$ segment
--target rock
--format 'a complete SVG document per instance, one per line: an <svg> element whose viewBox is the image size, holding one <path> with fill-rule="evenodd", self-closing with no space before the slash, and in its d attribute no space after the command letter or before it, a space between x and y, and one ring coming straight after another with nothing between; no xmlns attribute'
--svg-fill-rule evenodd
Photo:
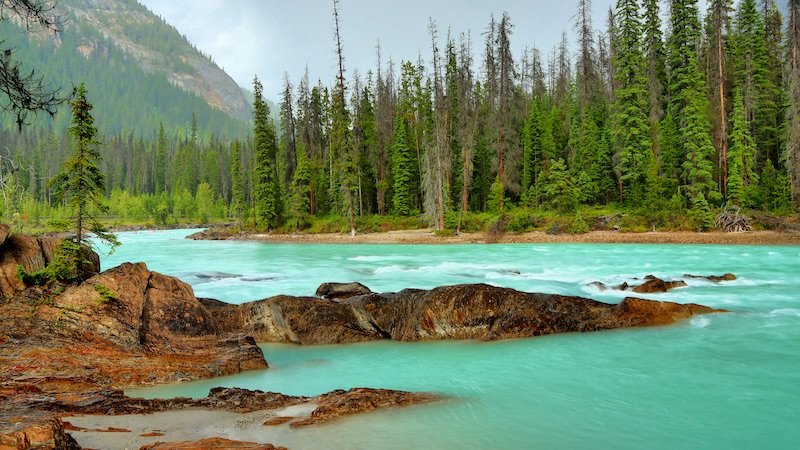
<svg viewBox="0 0 800 450"><path fill-rule="evenodd" d="M49 415L45 418L40 418L36 421L27 423L19 422L21 426L14 431L4 433L3 427L0 427L0 449L47 449L70 450L78 450L81 448L74 439L67 431L61 419L53 415Z"/></svg>
<svg viewBox="0 0 800 450"><path fill-rule="evenodd" d="M588 284L597 287L601 292L610 289L624 291L631 290L637 293L663 293L675 288L686 286L686 283L680 280L674 281L665 281L656 277L653 275L647 275L642 279L647 280L640 285L632 286L628 283L624 282L618 285L610 287L604 283L597 281Z"/></svg>
<svg viewBox="0 0 800 450"><path fill-rule="evenodd" d="M407 406L435 401L440 398L432 394L418 393L380 389L353 388L347 391L341 390L334 391L318 396L314 400L318 405L309 418L299 421L291 422L290 426L295 428L328 422L347 415L369 412L379 408Z"/></svg>
<svg viewBox="0 0 800 450"><path fill-rule="evenodd" d="M206 398L143 399L126 397L120 390L98 390L68 395L56 392L47 393L19 392L12 398L13 404L0 404L0 448L79 448L64 430L75 430L111 432L124 430L125 421L124 417L113 426L87 430L70 425L66 426L59 417L63 415L100 415L123 416L129 414L139 414L152 415L160 412L193 409L247 413L259 411L273 411L296 405L313 406L310 415L288 418L291 426L307 426L329 422L344 416L368 412L376 409L392 407L403 407L435 401L442 398L434 394L409 392L381 389L355 388L348 391L337 390L315 397L289 396L277 393L231 388L214 388ZM241 448L237 447L203 447L203 445L223 445L214 439L177 443L159 443L160 446L144 448ZM286 423L285 417L281 422Z"/></svg>
<svg viewBox="0 0 800 450"><path fill-rule="evenodd" d="M717 276L716 275L702 276L688 274L684 274L683 277L685 278L702 279L706 279L713 282L733 281L737 279L735 275L731 273L725 273L725 274Z"/></svg>
<svg viewBox="0 0 800 450"><path fill-rule="evenodd" d="M236 233L229 229L213 228L209 228L186 236L186 239L197 240L225 240L230 238L234 236Z"/></svg>
<svg viewBox="0 0 800 450"><path fill-rule="evenodd" d="M632 290L637 293L663 293L677 287L682 287L686 286L686 283L682 281L666 281L650 276L645 283L635 287Z"/></svg>
<svg viewBox="0 0 800 450"><path fill-rule="evenodd" d="M255 337L257 341L308 344L332 344L384 339L407 341L451 339L474 339L489 340L535 336L555 333L593 331L625 327L667 324L666 318L670 311L674 312L674 321L686 318L686 305L664 302L663 307L656 307L663 302L652 302L654 306L645 309L648 299L637 305L638 314L631 316L629 306L602 303L586 298L521 292L511 289L478 284L440 287L430 290L405 290L395 293L362 295L339 301L309 297L279 296L239 305L203 300L204 304L226 329ZM714 309L695 305L688 310L693 314L720 312Z"/></svg>
<svg viewBox="0 0 800 450"><path fill-rule="evenodd" d="M139 450L233 450L237 449L246 450L286 450L286 447L276 447L271 444L261 444L250 442L237 441L221 438L208 438L195 441L171 442L158 442L153 444L142 446Z"/></svg>
<svg viewBox="0 0 800 450"><path fill-rule="evenodd" d="M47 261L39 238L31 236L13 234L6 238L0 248L0 294L6 297L11 297L22 291L25 287L18 275L18 267L21 267L28 272L44 269Z"/></svg>
<svg viewBox="0 0 800 450"><path fill-rule="evenodd" d="M246 370L268 367L254 338L220 330L208 311L194 296L189 286L174 278L151 272L141 263L123 265L94 276L82 283L68 287L62 294L53 296L32 287L0 306L0 368L0 380L21 377L31 380L29 384L44 385L65 392L85 390L87 385L104 386L122 386L181 381L236 373Z"/></svg>
<svg viewBox="0 0 800 450"><path fill-rule="evenodd" d="M5 224L0 223L0 247L4 243L7 238L11 235L11 230L9 226Z"/></svg>
<svg viewBox="0 0 800 450"><path fill-rule="evenodd" d="M360 295L365 295L373 293L369 288L362 284L357 282L341 283L330 282L321 284L316 291L316 296L328 299L345 299Z"/></svg>
<svg viewBox="0 0 800 450"><path fill-rule="evenodd" d="M0 295L9 298L26 289L18 275L18 267L22 267L27 272L33 272L43 269L52 261L56 248L63 238L55 237L37 237L18 234L7 235L8 227L4 225L0 228L0 277ZM91 275L99 272L100 268L99 256L88 247L84 246L82 250L82 258L87 261L82 269L85 274Z"/></svg>
<svg viewBox="0 0 800 450"><path fill-rule="evenodd" d="M334 300L311 297L278 296L264 301L247 303L240 306L228 307L228 314L238 315L242 318L241 329L234 329L238 332L251 335L260 342L287 342L310 345L334 343L348 343L382 339L391 337L374 325L374 319L362 309L343 304Z"/></svg>

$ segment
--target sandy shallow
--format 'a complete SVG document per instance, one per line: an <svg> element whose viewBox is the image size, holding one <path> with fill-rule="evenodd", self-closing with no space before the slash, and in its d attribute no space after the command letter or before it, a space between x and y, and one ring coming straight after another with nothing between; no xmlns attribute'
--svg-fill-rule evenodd
<svg viewBox="0 0 800 450"><path fill-rule="evenodd" d="M506 233L496 239L497 243L630 243L677 244L771 245L800 245L800 232L792 231L758 231L737 233L715 232L700 233L694 232L661 232L629 233L610 231L593 231L588 233L575 235L566 234L552 235L541 232L533 232L516 234ZM463 233L451 236L438 236L430 229L417 230L393 231L382 233L365 233L354 236L347 234L330 233L316 234L247 234L235 236L229 239L274 242L360 244L453 244L485 243L490 240L485 233Z"/></svg>
<svg viewBox="0 0 800 450"><path fill-rule="evenodd" d="M263 422L278 417L290 417L301 418L308 417L317 406L313 402L279 409L257 411L243 414L218 410L200 409L189 409L142 414L110 416L87 415L63 417L64 421L79 429L68 431L83 448L116 450L137 449L144 445L160 442L194 441L206 438L218 437L245 442L269 443L277 446L286 441L289 433L302 433L302 430L291 430L288 424L273 426L265 426Z"/></svg>

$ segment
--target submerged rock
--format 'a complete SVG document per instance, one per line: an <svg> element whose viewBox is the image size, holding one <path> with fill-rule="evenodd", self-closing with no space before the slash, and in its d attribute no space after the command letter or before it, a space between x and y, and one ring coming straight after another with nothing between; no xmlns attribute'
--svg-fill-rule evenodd
<svg viewBox="0 0 800 450"><path fill-rule="evenodd" d="M718 275L701 276L689 274L684 274L683 277L686 278L701 279L705 279L714 282L733 281L737 279L735 275L731 273L725 273L725 274L717 276Z"/></svg>
<svg viewBox="0 0 800 450"><path fill-rule="evenodd" d="M664 293L676 288L688 286L686 282L681 280L666 281L652 275L648 275L644 277L645 282L637 285L631 285L627 282L614 286L609 286L602 282L596 281L588 284L597 287L600 291L604 291L610 289L625 291L629 290L638 293ZM700 276L684 274L683 278L705 279L716 282L736 280L736 276L732 274L728 273L721 276Z"/></svg>
<svg viewBox="0 0 800 450"><path fill-rule="evenodd" d="M158 442L153 444L142 446L139 450L286 450L286 447L276 447L270 444L261 444L250 442L237 441L221 438L208 438L195 441L167 442Z"/></svg>
<svg viewBox="0 0 800 450"><path fill-rule="evenodd" d="M651 276L646 282L640 285L633 287L632 291L638 293L663 293L675 288L688 286L685 282L680 280L674 281L667 281Z"/></svg>

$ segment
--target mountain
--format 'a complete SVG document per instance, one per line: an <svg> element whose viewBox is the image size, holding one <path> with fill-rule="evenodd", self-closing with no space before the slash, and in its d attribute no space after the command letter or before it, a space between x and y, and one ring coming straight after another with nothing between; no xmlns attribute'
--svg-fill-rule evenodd
<svg viewBox="0 0 800 450"><path fill-rule="evenodd" d="M163 74L172 83L203 98L209 105L240 119L247 120L250 115L250 106L241 89L233 79L213 62L210 58L199 51L173 27L134 0L63 0L58 4L83 26L92 26L117 47L131 57L145 72ZM81 47L82 52L91 52L91 48Z"/></svg>
<svg viewBox="0 0 800 450"><path fill-rule="evenodd" d="M166 129L187 129L194 114L200 132L243 138L249 132L250 106L247 95L230 76L197 49L173 27L134 0L62 0L57 3L57 11L64 19L64 30L60 33L42 32L30 34L11 21L0 22L0 41L4 41L4 46L14 49L16 59L33 69L54 86L66 89L81 82L86 82L89 100L94 104L97 125L105 133L131 132L152 135L162 123ZM68 108L63 106L53 122L48 118L38 117L34 124L62 129L69 123ZM2 117L4 124L10 125L10 117Z"/></svg>

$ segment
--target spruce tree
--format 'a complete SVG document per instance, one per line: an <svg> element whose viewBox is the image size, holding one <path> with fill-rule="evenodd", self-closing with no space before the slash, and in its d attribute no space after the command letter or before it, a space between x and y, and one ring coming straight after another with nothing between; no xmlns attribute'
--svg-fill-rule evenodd
<svg viewBox="0 0 800 450"><path fill-rule="evenodd" d="M694 199L700 193L704 193L704 200L716 201L721 197L713 180L713 165L712 160L715 152L708 131L710 127L707 114L708 108L706 81L700 70L697 49L699 44L700 30L696 0L672 0L670 20L672 31L669 41L670 91L669 112L676 121L679 137L678 141L680 148L679 154L683 156L683 178L690 199Z"/></svg>
<svg viewBox="0 0 800 450"><path fill-rule="evenodd" d="M414 178L413 174L415 170L414 165L414 160L411 155L411 151L407 143L406 127L401 117L398 115L395 124L392 151L393 197L392 195L393 206L392 210L393 214L403 216L408 216L412 214L414 210L413 200L411 194L411 184Z"/></svg>
<svg viewBox="0 0 800 450"><path fill-rule="evenodd" d="M745 112L741 90L737 89L734 96L734 107L731 120L732 129L730 139L730 146L727 163L728 169L727 202L737 205L741 205L747 202L746 192L745 188L746 184L757 184L752 165L755 152L755 144L749 130L749 126L746 120Z"/></svg>
<svg viewBox="0 0 800 450"><path fill-rule="evenodd" d="M242 231L243 223L243 210L245 205L243 176L242 172L242 147L240 141L235 141L231 146L232 151L231 158L231 207L234 212L240 232Z"/></svg>
<svg viewBox="0 0 800 450"><path fill-rule="evenodd" d="M281 210L280 204L281 198L278 184L277 161L277 140L274 126L269 116L269 108L262 96L263 88L257 76L254 80L254 153L255 163L254 178L254 192L255 210L258 220L269 230L273 229L279 225L280 214Z"/></svg>
<svg viewBox="0 0 800 450"><path fill-rule="evenodd" d="M761 164L770 156L765 153L766 147L762 147L762 141L765 137L764 132L760 129L765 121L762 113L771 108L765 104L769 98L769 90L767 75L767 60L765 31L763 18L758 10L755 0L742 0L738 8L736 16L735 51L735 84L741 88L746 118L750 124L751 128L759 153L757 157Z"/></svg>
<svg viewBox="0 0 800 450"><path fill-rule="evenodd" d="M648 96L645 74L645 63L641 48L641 25L637 0L619 0L615 14L617 33L615 41L614 62L617 88L615 92L615 97L612 133L618 157L617 171L620 175L619 184L619 195L621 200L626 200L635 205L644 199L652 148L650 124L648 120L649 109L647 100Z"/></svg>
<svg viewBox="0 0 800 450"><path fill-rule="evenodd" d="M64 163L63 170L52 181L55 197L74 209L75 242L81 244L87 242L87 232L94 234L98 239L110 245L112 249L120 244L115 235L107 230L97 219L96 214L108 212L108 207L105 203L105 178L99 167L102 157L97 147L100 143L97 137L98 131L91 113L93 106L87 99L85 86L82 82L77 88L75 98L71 104L72 118L69 130L73 143L73 155Z"/></svg>
<svg viewBox="0 0 800 450"><path fill-rule="evenodd" d="M296 168L289 189L289 201L287 215L291 226L296 230L302 229L308 220L309 204L309 199L311 176L307 152L302 144L296 148Z"/></svg>

